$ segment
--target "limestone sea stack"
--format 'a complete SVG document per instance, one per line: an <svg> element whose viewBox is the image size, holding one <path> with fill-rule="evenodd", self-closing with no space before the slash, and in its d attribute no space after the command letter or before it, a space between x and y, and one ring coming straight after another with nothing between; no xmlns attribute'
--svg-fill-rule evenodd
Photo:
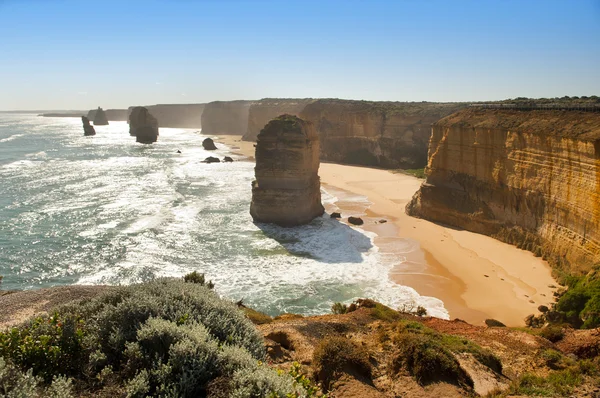
<svg viewBox="0 0 600 398"><path fill-rule="evenodd" d="M108 125L109 123L106 114L102 108L98 107L98 108L95 113L95 115L93 121L94 125Z"/></svg>
<svg viewBox="0 0 600 398"><path fill-rule="evenodd" d="M84 132L84 136L92 136L96 135L96 133L94 128L90 123L89 119L85 116L82 116L81 118L82 120Z"/></svg>
<svg viewBox="0 0 600 398"><path fill-rule="evenodd" d="M159 134L157 119L144 107L133 107L129 117L129 131L131 135L136 137L136 142L145 143L151 143L156 142Z"/></svg>
<svg viewBox="0 0 600 398"><path fill-rule="evenodd" d="M217 148L214 143L214 141L210 138L205 138L207 139L203 140L202 145L205 150L216 150Z"/></svg>
<svg viewBox="0 0 600 398"><path fill-rule="evenodd" d="M292 115L284 114L270 121L258 134L255 155L256 160L255 173L256 180L252 182L252 198L250 213L255 222L273 223L282 226L290 227L305 224L324 213L324 208L321 203L319 170L319 141L318 136L312 124Z"/></svg>

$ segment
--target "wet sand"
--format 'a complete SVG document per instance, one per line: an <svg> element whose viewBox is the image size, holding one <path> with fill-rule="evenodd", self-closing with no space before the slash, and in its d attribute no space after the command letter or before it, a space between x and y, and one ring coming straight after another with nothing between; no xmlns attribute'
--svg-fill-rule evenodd
<svg viewBox="0 0 600 398"><path fill-rule="evenodd" d="M414 288L420 295L436 297L442 300L451 318L459 318L476 325L482 325L486 318L496 319L510 326L521 326L526 315L537 312L537 307L542 304L547 305L553 301L553 289L549 285L557 285L546 262L530 253L486 236L456 229L405 215L405 207L423 181L412 176L387 170L327 163L321 163L319 173L324 188L329 191L336 191L335 196L341 199L336 205L340 208L344 222L349 215L364 214L364 209L352 206L351 202L342 198L357 195L365 196L372 203L366 212L364 229L378 233L376 244L380 250L398 258L398 264L390 273L390 278L397 283ZM221 136L217 141L233 147L233 152L246 156L253 161L254 150L253 143L241 141L239 136ZM406 247L407 242L411 243L413 249L408 252L400 252L397 247ZM379 219L386 219L388 223L379 223Z"/></svg>

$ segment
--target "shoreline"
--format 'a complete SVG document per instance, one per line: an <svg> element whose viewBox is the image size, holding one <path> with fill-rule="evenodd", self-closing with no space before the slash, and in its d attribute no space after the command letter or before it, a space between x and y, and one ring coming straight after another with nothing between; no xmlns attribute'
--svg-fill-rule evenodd
<svg viewBox="0 0 600 398"><path fill-rule="evenodd" d="M413 288L422 296L436 297L442 301L451 318L459 318L475 325L483 325L485 319L492 318L500 321L509 326L522 326L527 315L537 313L538 305L548 305L553 302L553 292L558 284L553 278L548 264L531 253L486 236L437 224L429 221L408 216L403 210L423 181L412 176L387 170L329 163L321 163L319 173L323 185L355 195L366 196L371 204L366 211L365 224L360 228L377 233L376 244L385 252L405 259L389 272L390 279L399 284ZM250 161L254 160L254 142L241 141L241 135L218 136L215 140L229 146L233 153L244 156ZM394 246L400 240L414 244L416 250L403 254ZM340 206L343 220L354 211L346 206ZM376 223L378 219L387 219L387 224Z"/></svg>

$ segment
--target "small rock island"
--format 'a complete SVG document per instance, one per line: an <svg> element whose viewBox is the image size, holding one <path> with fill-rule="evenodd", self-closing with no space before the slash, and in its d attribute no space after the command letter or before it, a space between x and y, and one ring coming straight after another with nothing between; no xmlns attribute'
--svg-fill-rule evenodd
<svg viewBox="0 0 600 398"><path fill-rule="evenodd" d="M104 110L100 107L98 107L95 113L94 119L93 120L93 124L96 125L109 125L108 119L106 114Z"/></svg>
<svg viewBox="0 0 600 398"><path fill-rule="evenodd" d="M273 223L281 226L290 227L305 224L324 213L324 208L321 202L319 170L319 138L312 124L295 116L284 114L270 121L258 135L255 153L256 162L255 173L256 180L252 182L252 198L250 213L255 222Z"/></svg>
<svg viewBox="0 0 600 398"><path fill-rule="evenodd" d="M150 144L157 141L159 133L157 119L144 107L139 106L133 108L129 116L129 134L136 137L136 142Z"/></svg>
<svg viewBox="0 0 600 398"><path fill-rule="evenodd" d="M202 145L205 150L217 150L217 148L214 142L211 138L205 138L207 139L203 140Z"/></svg>
<svg viewBox="0 0 600 398"><path fill-rule="evenodd" d="M83 125L84 132L84 136L92 136L96 135L95 129L94 128L90 123L89 119L85 116L81 116L82 121Z"/></svg>

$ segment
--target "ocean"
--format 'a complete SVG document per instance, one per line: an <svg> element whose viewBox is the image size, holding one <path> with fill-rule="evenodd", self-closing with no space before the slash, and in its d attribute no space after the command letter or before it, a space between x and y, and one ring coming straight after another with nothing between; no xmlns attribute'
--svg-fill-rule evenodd
<svg viewBox="0 0 600 398"><path fill-rule="evenodd" d="M0 114L0 275L4 276L0 289L29 289L72 284L130 284L158 277L179 277L193 271L204 273L221 295L272 315L289 312L310 315L328 313L334 301L349 303L358 297L369 297L395 308L405 305L426 306L430 315L447 318L448 314L440 300L419 296L414 289L391 282L388 275L391 268L403 261L403 257L382 252L374 243L376 234L330 219L328 213L303 227L287 228L253 223L249 213L254 165L217 142L218 151L206 151L200 146L204 137L199 130L161 128L158 142L152 145L138 144L128 133L127 122L110 122L110 126L96 126L97 136L84 138L81 120L77 118L43 118L33 114ZM328 212L337 210L335 193L322 189L323 202ZM209 156L227 156L235 158L233 163L206 164L201 161ZM353 197L364 209L370 205L365 197Z"/></svg>

